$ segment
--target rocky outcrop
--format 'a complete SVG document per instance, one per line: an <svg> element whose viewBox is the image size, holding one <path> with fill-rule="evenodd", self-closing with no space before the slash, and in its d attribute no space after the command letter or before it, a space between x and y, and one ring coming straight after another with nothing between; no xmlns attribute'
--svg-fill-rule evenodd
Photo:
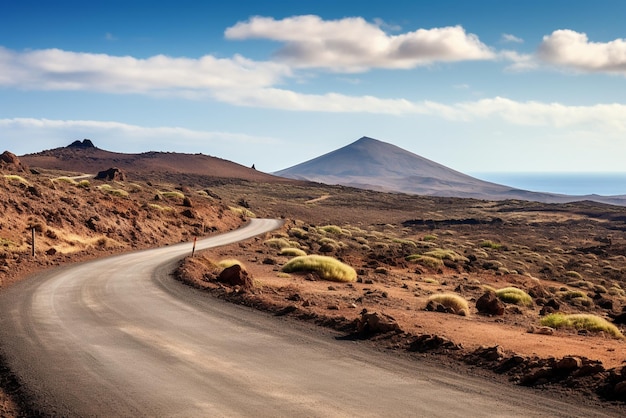
<svg viewBox="0 0 626 418"><path fill-rule="evenodd" d="M393 332L401 332L400 327L393 317L382 313L374 312L369 312L365 309L361 312L361 316L357 321L357 333L365 337L375 334Z"/></svg>
<svg viewBox="0 0 626 418"><path fill-rule="evenodd" d="M233 266L225 268L217 277L217 281L231 286L239 286L245 289L249 289L253 287L253 283L247 272L238 264L234 264Z"/></svg>
<svg viewBox="0 0 626 418"><path fill-rule="evenodd" d="M126 174L121 170L117 168L110 168L106 170L101 171L96 175L95 179L101 180L114 181L126 181Z"/></svg>
<svg viewBox="0 0 626 418"><path fill-rule="evenodd" d="M499 300L495 292L491 290L487 290L476 302L476 307L479 313L490 315L496 315L500 316L504 314L505 310L504 303Z"/></svg>
<svg viewBox="0 0 626 418"><path fill-rule="evenodd" d="M84 139L83 141L77 140L70 144L67 148L79 148L81 149L96 148L92 141L89 139Z"/></svg>
<svg viewBox="0 0 626 418"><path fill-rule="evenodd" d="M0 156L0 169L3 170L15 172L24 172L28 171L28 167L20 161L20 159L14 154L8 151L4 151Z"/></svg>

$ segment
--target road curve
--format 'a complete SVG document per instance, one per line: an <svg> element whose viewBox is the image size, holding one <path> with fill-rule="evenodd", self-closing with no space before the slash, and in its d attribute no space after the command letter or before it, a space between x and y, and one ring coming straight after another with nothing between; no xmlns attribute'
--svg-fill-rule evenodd
<svg viewBox="0 0 626 418"><path fill-rule="evenodd" d="M53 416L258 416L320 417L343 416L602 416L598 411L539 396L536 392L454 373L418 362L394 358L369 350L354 342L337 340L327 332L313 332L305 326L216 300L174 281L169 275L176 261L191 251L190 243L101 259L57 269L31 277L0 294L0 349L8 365L20 380L36 411ZM232 243L277 228L280 220L253 220L250 224L239 230L197 242L199 249Z"/></svg>

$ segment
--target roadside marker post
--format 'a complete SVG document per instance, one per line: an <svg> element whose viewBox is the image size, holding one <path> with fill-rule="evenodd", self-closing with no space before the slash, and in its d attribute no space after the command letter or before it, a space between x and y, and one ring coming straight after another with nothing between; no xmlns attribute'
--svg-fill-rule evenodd
<svg viewBox="0 0 626 418"><path fill-rule="evenodd" d="M194 257L196 245L197 237L194 237L193 247L192 250L192 255L190 256Z"/></svg>

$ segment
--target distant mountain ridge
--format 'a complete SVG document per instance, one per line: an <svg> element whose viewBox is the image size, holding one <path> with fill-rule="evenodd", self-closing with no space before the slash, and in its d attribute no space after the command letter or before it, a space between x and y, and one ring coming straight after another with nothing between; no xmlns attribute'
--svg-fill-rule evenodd
<svg viewBox="0 0 626 418"><path fill-rule="evenodd" d="M328 184L336 184L374 190L432 196L474 198L488 200L498 200L513 199L537 201L547 203L563 203L584 200L620 205L626 205L626 196L600 196L596 195L576 196L527 191L478 179L454 170L391 144L368 137L363 137L355 142L331 152L289 168L272 173L278 176L301 180L306 180Z"/></svg>

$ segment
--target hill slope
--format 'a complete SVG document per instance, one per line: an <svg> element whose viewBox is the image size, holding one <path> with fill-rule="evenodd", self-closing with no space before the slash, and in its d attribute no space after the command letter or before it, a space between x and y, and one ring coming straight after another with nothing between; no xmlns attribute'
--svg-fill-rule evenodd
<svg viewBox="0 0 626 418"><path fill-rule="evenodd" d="M37 153L20 156L20 160L29 166L35 168L69 171L94 174L99 171L114 167L144 177L154 174L160 176L167 174L190 174L224 178L240 179L261 182L284 182L288 180L267 174L238 164L233 162L202 154L188 154L165 152L150 152L135 154L116 153L100 149L94 146L91 141L87 139L81 142L77 141L66 147L58 148Z"/></svg>
<svg viewBox="0 0 626 418"><path fill-rule="evenodd" d="M555 203L588 200L621 205L626 204L626 197L578 196L570 196L548 193L531 192L485 181L469 176L417 155L391 144L364 136L355 142L337 150L273 174L294 179L306 180L329 184L335 184L375 190L447 197L460 197L493 200L516 199Z"/></svg>

